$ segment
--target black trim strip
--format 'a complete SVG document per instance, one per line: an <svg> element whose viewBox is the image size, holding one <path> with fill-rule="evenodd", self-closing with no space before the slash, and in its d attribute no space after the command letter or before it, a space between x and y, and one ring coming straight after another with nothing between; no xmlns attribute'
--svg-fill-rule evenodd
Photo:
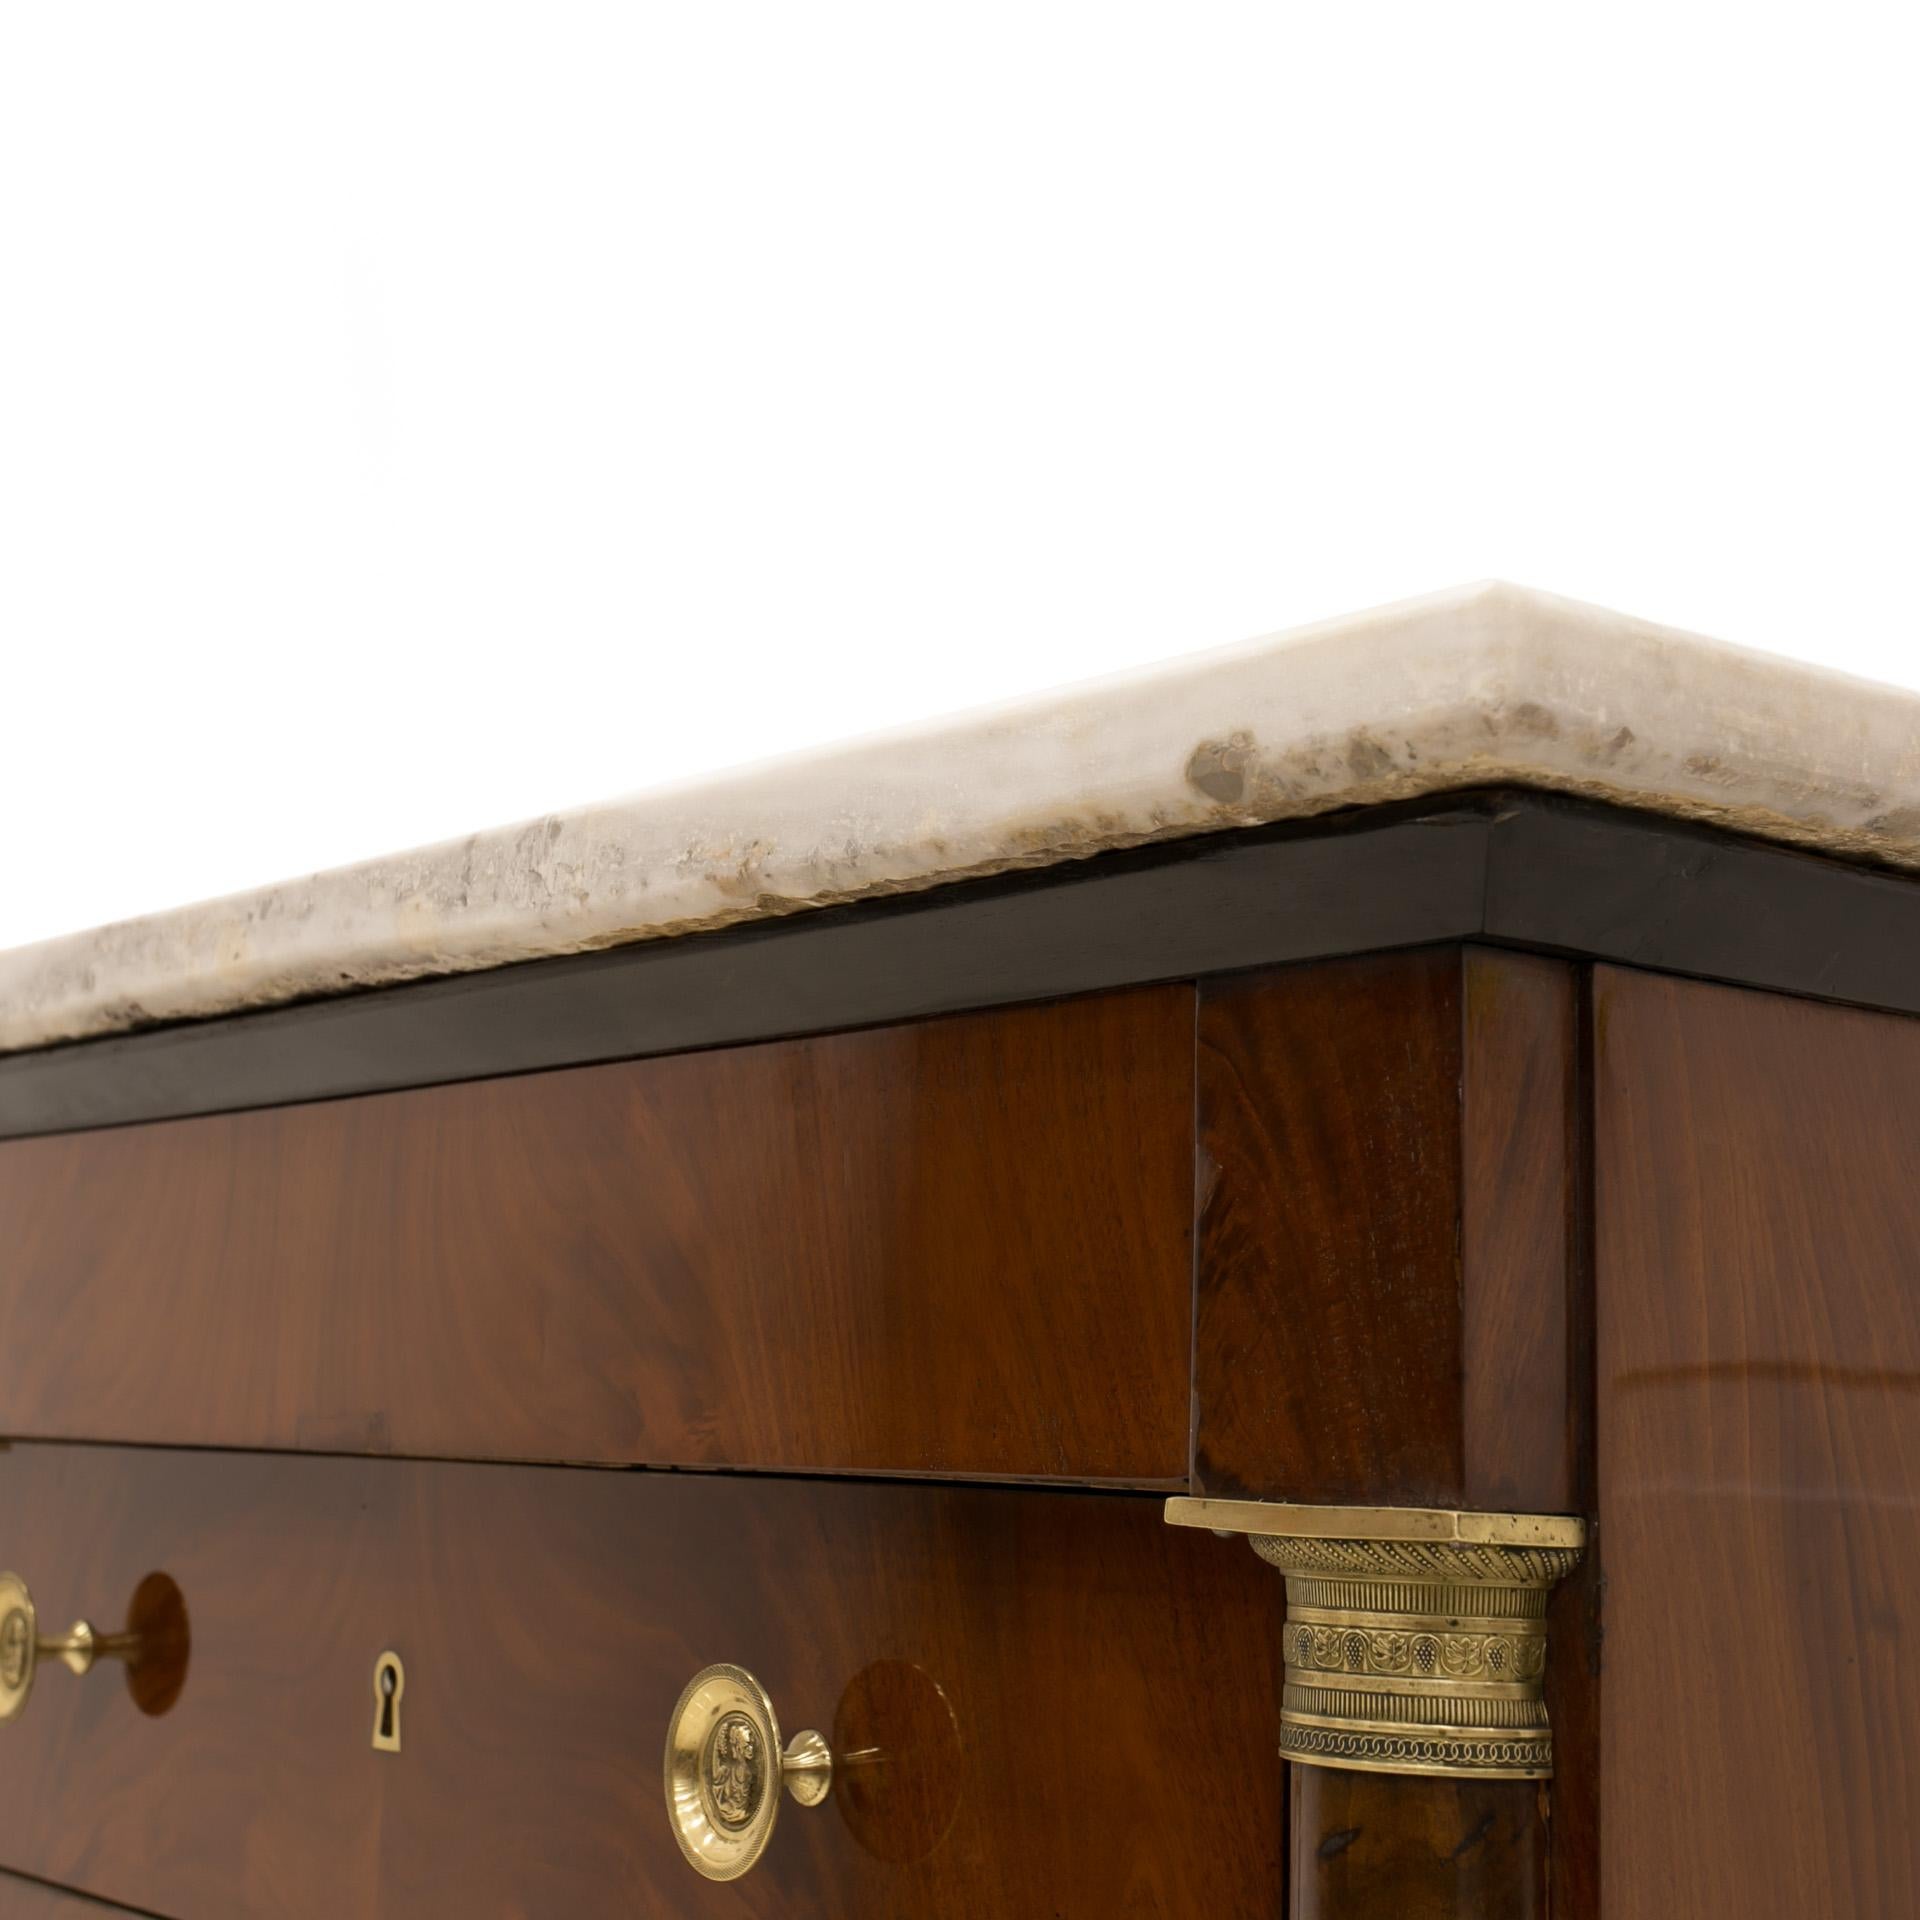
<svg viewBox="0 0 1920 1920"><path fill-rule="evenodd" d="M1644 814L1548 795L1490 791L1201 838L699 936L527 964L0 1057L0 1138L298 1102L811 1033L1349 953L1471 938L1609 960L1901 1012L1920 1012L1920 880Z"/></svg>

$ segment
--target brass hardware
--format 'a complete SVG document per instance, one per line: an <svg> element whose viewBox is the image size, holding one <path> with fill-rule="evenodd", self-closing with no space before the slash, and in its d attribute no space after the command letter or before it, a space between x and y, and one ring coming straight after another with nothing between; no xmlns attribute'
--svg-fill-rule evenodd
<svg viewBox="0 0 1920 1920"><path fill-rule="evenodd" d="M1298 1763L1356 1770L1494 1778L1546 1778L1552 1773L1552 1745L1542 1686L1547 1647L1544 1619L1548 1592L1579 1561L1586 1529L1578 1518L1401 1508L1317 1507L1265 1502L1176 1497L1167 1502L1167 1523L1247 1536L1255 1552L1287 1579L1280 1753Z"/></svg>
<svg viewBox="0 0 1920 1920"><path fill-rule="evenodd" d="M41 1636L35 1606L26 1583L13 1573L0 1573L0 1723L15 1718L25 1709L41 1657L53 1656L77 1675L85 1675L101 1658L137 1659L142 1645L140 1634L101 1635L87 1620L76 1621L63 1635Z"/></svg>
<svg viewBox="0 0 1920 1920"><path fill-rule="evenodd" d="M376 1659L373 1686L376 1705L371 1745L377 1751L397 1753L401 1751L401 1702L405 1688L404 1663L396 1652L388 1649Z"/></svg>
<svg viewBox="0 0 1920 1920"><path fill-rule="evenodd" d="M825 1738L813 1729L800 1731L782 1753L777 1716L764 1687L746 1670L724 1663L706 1667L687 1684L673 1710L665 1748L664 1781L669 1816L680 1848L694 1868L710 1880L732 1880L751 1869L770 1841L781 1799L780 1785L803 1807L819 1806L831 1789L834 1761Z"/></svg>

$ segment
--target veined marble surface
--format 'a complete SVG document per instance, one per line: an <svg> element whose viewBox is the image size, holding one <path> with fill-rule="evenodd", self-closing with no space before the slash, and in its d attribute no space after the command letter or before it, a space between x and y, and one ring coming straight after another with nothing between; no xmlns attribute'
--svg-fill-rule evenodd
<svg viewBox="0 0 1920 1920"><path fill-rule="evenodd" d="M1577 793L1727 826L1861 860L1920 868L1920 695L1891 689L1496 582L1462 589L977 712L0 953L0 1051L689 932L975 876L1078 859L1105 850L1493 783Z"/></svg>

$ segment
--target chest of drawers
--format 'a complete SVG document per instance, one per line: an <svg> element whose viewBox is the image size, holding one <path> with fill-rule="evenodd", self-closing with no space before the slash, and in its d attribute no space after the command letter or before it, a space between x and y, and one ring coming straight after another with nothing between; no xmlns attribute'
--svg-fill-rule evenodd
<svg viewBox="0 0 1920 1920"><path fill-rule="evenodd" d="M1920 884L1891 867L1599 800L1452 780L1447 791L1237 827L723 929L17 1050L0 1061L0 1566L11 1569L0 1747L0 1914L57 1920L118 1908L179 1920L260 1915L1403 1916L1904 1915L1920 1904L1920 1687L1905 1659L1919 1584Z"/></svg>

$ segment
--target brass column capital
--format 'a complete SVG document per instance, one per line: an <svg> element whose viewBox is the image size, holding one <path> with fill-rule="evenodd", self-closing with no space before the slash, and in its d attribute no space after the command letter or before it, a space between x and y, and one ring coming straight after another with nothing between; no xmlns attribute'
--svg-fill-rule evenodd
<svg viewBox="0 0 1920 1920"><path fill-rule="evenodd" d="M1177 1497L1166 1502L1167 1523L1241 1536L1286 1578L1281 1754L1294 1762L1344 1769L1489 1778L1544 1778L1552 1773L1552 1744L1542 1688L1547 1650L1544 1616L1549 1592L1579 1561L1586 1530L1580 1518L1411 1508L1313 1506L1274 1502Z"/></svg>

